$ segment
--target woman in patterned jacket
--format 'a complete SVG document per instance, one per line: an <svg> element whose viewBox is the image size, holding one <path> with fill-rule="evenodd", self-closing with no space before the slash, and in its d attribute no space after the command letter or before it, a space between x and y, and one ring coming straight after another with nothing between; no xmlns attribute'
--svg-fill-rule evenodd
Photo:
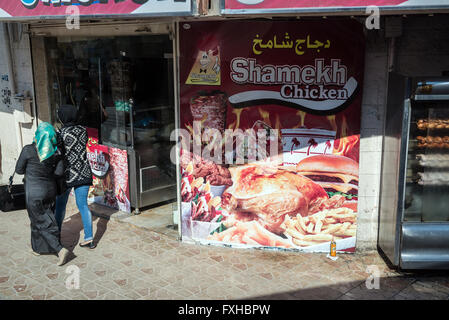
<svg viewBox="0 0 449 320"><path fill-rule="evenodd" d="M67 190L61 195L57 197L55 217L59 227L61 229L65 214L66 206L71 189L73 188L75 194L77 206L81 214L84 230L84 241L80 243L80 247L96 248L93 239L92 216L88 207L87 200L89 188L92 184L92 174L89 162L87 158L87 147L88 137L86 128L76 124L77 118L77 110L75 106L69 105L62 105L58 110L58 116L63 125L58 134L58 143L65 159L65 174Z"/></svg>

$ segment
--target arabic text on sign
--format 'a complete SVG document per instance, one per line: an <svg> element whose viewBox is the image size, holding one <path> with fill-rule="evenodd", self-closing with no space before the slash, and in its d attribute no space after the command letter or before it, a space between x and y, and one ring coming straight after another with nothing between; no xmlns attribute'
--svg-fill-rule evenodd
<svg viewBox="0 0 449 320"><path fill-rule="evenodd" d="M305 49L316 49L317 52L320 52L320 48L324 48L326 49L330 48L330 40L327 40L324 42L317 40L312 41L309 34L305 39L298 39L292 40L287 32L284 36L281 40L276 35L271 39L266 42L263 41L257 33L256 37L253 40L253 50L254 54L259 55L263 53L263 49L294 49L297 55L302 55L305 53Z"/></svg>

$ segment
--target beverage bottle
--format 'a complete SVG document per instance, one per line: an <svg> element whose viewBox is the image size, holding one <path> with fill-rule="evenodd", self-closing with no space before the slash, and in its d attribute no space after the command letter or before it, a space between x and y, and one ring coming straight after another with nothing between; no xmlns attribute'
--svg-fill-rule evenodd
<svg viewBox="0 0 449 320"><path fill-rule="evenodd" d="M330 244L330 256L332 257L336 257L336 243L333 237L332 240Z"/></svg>

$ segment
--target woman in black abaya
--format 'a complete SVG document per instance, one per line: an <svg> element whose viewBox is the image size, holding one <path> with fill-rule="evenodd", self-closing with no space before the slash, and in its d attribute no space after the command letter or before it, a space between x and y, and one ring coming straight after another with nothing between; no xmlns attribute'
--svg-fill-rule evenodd
<svg viewBox="0 0 449 320"><path fill-rule="evenodd" d="M54 212L57 192L56 179L64 174L64 171L62 158L57 155L57 144L56 133L52 125L44 121L38 125L33 143L24 147L16 164L15 173L25 175L25 183L26 205L31 224L31 241L32 249L35 254L47 254L56 253L59 258L58 265L62 265L67 262L69 251L60 244L60 232L56 222Z"/></svg>

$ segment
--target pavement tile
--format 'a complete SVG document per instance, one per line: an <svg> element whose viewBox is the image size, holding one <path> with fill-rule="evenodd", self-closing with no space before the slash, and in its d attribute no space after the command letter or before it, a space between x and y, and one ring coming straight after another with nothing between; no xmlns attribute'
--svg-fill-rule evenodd
<svg viewBox="0 0 449 320"><path fill-rule="evenodd" d="M181 286L177 283L169 285L163 288L166 290L174 294L183 297L180 299L187 299L192 298L193 295L194 297L194 293L183 286Z"/></svg>
<svg viewBox="0 0 449 320"><path fill-rule="evenodd" d="M402 293L411 285L414 280L407 278L379 278L379 289L374 288L370 289L367 286L366 282L364 282L358 286L351 290L344 295L355 299L366 300L364 299L377 300L390 299L395 297L397 294Z"/></svg>
<svg viewBox="0 0 449 320"><path fill-rule="evenodd" d="M57 294L48 299L49 300L67 300L67 297L64 296L60 294Z"/></svg>
<svg viewBox="0 0 449 320"><path fill-rule="evenodd" d="M175 293L166 289L167 288L161 288L151 292L145 299L160 300L168 300L183 299L183 297L182 296Z"/></svg>
<svg viewBox="0 0 449 320"><path fill-rule="evenodd" d="M399 299L403 298L407 300L439 300L448 298L449 294L445 292L438 287L434 287L419 281L412 284L404 289L399 293L395 299Z"/></svg>
<svg viewBox="0 0 449 320"><path fill-rule="evenodd" d="M355 297L349 296L345 294L341 296L336 299L337 300L357 300Z"/></svg>
<svg viewBox="0 0 449 320"><path fill-rule="evenodd" d="M416 282L415 283L422 286L430 288L443 294L448 294L449 296L449 290L448 279L443 279L439 278L433 279L420 278L418 277Z"/></svg>
<svg viewBox="0 0 449 320"><path fill-rule="evenodd" d="M141 296L135 289L142 280L132 277L122 270L118 270L114 272L107 276L103 279L96 281L100 286L109 291L113 291L113 292L131 299L137 299Z"/></svg>
<svg viewBox="0 0 449 320"><path fill-rule="evenodd" d="M80 281L79 288L66 289L66 290L59 293L67 298L65 299L78 300L89 300L98 299L99 297L111 292L111 291L97 283L86 281Z"/></svg>
<svg viewBox="0 0 449 320"><path fill-rule="evenodd" d="M132 300L132 299L128 297L115 292L109 291L111 292L108 292L95 298L94 300Z"/></svg>
<svg viewBox="0 0 449 320"><path fill-rule="evenodd" d="M392 298L395 294L396 293L391 293L387 294L383 291L374 289L369 290L365 287L364 283L363 285L360 285L346 293L345 296L355 300L383 300Z"/></svg>
<svg viewBox="0 0 449 320"><path fill-rule="evenodd" d="M38 286L31 288L28 295L24 296L27 300L29 297L33 300L50 300L54 298L55 297L59 296L58 292L51 289L42 285L38 285Z"/></svg>
<svg viewBox="0 0 449 320"><path fill-rule="evenodd" d="M148 279L154 286L162 288L167 287L172 282L169 280L165 280L159 277L153 277Z"/></svg>
<svg viewBox="0 0 449 320"><path fill-rule="evenodd" d="M47 285L51 285L51 283L59 282L64 283L64 280L67 275L65 272L66 268L69 264L65 266L60 267L55 264L46 264L39 267L30 268L30 273L24 274L28 277L43 284Z"/></svg>
<svg viewBox="0 0 449 320"><path fill-rule="evenodd" d="M27 300L38 300L49 299L58 293L25 276L15 275L13 274L8 281L4 282L0 289L0 295L5 296L12 299Z"/></svg>
<svg viewBox="0 0 449 320"><path fill-rule="evenodd" d="M310 288L299 290L295 292L290 292L289 294L293 296L295 298L299 300L331 300L339 298L342 294L340 291L336 290L331 287L312 287L314 288Z"/></svg>
<svg viewBox="0 0 449 320"><path fill-rule="evenodd" d="M78 242L83 236L81 217L73 203L68 211L63 227L62 243L73 249L73 259L63 267L56 267L57 256L34 256L29 251L29 223L26 211L19 211L13 215L0 213L0 239L4 245L0 248L0 299L77 299L81 300L164 299L283 299L291 300L310 299L449 299L449 278L446 273L417 275L401 273L388 268L382 258L375 252L341 254L337 261L326 259L325 254L293 253L279 251L245 250L214 246L204 246L181 243L172 236L134 227L119 221L94 217L94 230L98 247L93 250L78 247ZM365 282L369 275L368 266L376 266L380 274L380 289L367 289ZM69 266L77 266L80 271L79 289L67 289L66 282L71 274L67 272Z"/></svg>
<svg viewBox="0 0 449 320"><path fill-rule="evenodd" d="M25 277L21 275L10 269L6 269L0 268L0 291L9 289L13 287L15 283L18 279L22 279Z"/></svg>
<svg viewBox="0 0 449 320"><path fill-rule="evenodd" d="M149 281L150 280L145 279L134 283L133 288L133 289L139 296L138 300L139 299L148 299L151 295L152 293L161 288L161 287L158 286Z"/></svg>
<svg viewBox="0 0 449 320"><path fill-rule="evenodd" d="M103 279L107 279L109 275L110 275L117 270L117 267L103 262L91 261L88 266L85 270L80 269L80 278L89 281L102 281Z"/></svg>

